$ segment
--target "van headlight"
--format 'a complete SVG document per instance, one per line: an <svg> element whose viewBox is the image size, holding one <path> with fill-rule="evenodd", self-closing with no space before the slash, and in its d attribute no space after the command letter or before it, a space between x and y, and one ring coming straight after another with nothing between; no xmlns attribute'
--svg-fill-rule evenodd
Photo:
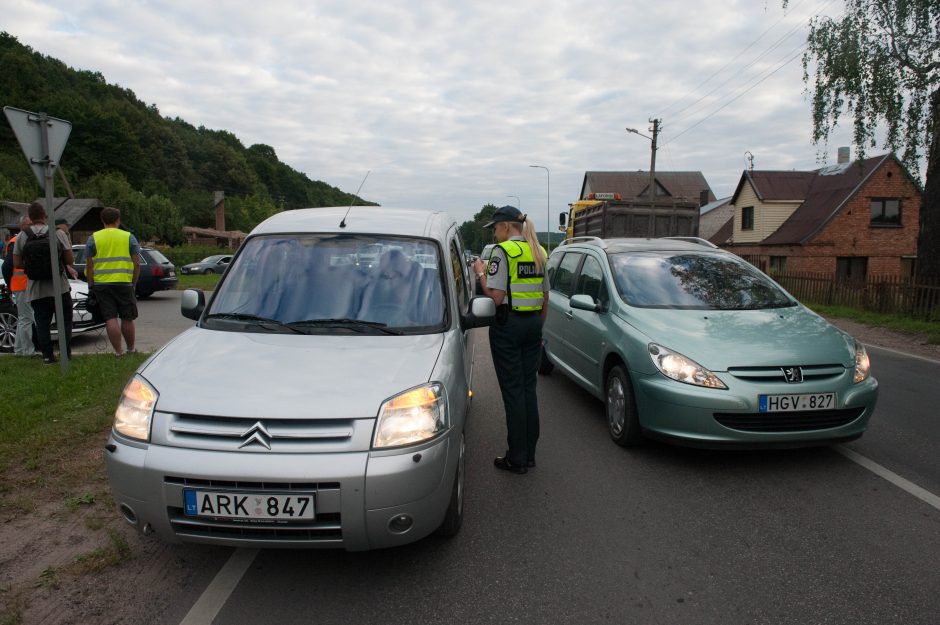
<svg viewBox="0 0 940 625"><path fill-rule="evenodd" d="M432 383L402 393L384 402L379 410L373 445L377 448L411 445L433 438L447 428L446 399L443 386L438 383Z"/></svg>
<svg viewBox="0 0 940 625"><path fill-rule="evenodd" d="M690 359L680 354L652 342L648 347L649 354L654 364L661 373L674 380L688 384L712 388L727 389L726 385L712 372Z"/></svg>
<svg viewBox="0 0 940 625"><path fill-rule="evenodd" d="M855 344L855 370L853 380L854 383L859 383L867 379L870 375L870 360L864 347L862 344L856 341Z"/></svg>
<svg viewBox="0 0 940 625"><path fill-rule="evenodd" d="M148 382L136 374L125 387L115 413L113 426L115 431L126 437L146 442L149 441L152 416L158 396L157 392Z"/></svg>

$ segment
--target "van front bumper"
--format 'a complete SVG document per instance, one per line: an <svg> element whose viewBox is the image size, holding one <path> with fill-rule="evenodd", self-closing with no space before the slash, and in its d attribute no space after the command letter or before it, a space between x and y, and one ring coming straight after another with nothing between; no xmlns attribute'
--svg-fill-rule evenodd
<svg viewBox="0 0 940 625"><path fill-rule="evenodd" d="M459 445L459 433L450 432L422 445L395 450L306 454L206 451L132 442L112 433L107 449L106 464L115 500L124 518L144 534L154 533L167 542L194 542L241 547L342 548L352 551L389 547L413 542L433 532L442 523L450 497L459 454L450 452L451 445ZM290 492L314 494L315 518L312 522L250 522L185 515L183 491L188 488L258 495Z"/></svg>

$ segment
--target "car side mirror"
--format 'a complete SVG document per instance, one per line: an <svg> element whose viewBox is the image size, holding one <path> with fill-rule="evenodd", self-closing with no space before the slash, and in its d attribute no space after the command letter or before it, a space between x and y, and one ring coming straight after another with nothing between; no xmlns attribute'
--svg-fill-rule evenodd
<svg viewBox="0 0 940 625"><path fill-rule="evenodd" d="M184 317L195 320L200 318L205 308L205 296L203 291L198 289L186 289L183 293L181 299L181 312Z"/></svg>
<svg viewBox="0 0 940 625"><path fill-rule="evenodd" d="M571 308L594 312L601 312L600 306L598 306L593 297L585 294L578 294L571 297L570 302L569 301Z"/></svg>
<svg viewBox="0 0 940 625"><path fill-rule="evenodd" d="M488 297L483 296L481 297L475 297L471 300L469 313L461 318L461 325L463 329L468 329L478 327L483 327L491 325L494 321L496 316L496 306L494 301Z"/></svg>

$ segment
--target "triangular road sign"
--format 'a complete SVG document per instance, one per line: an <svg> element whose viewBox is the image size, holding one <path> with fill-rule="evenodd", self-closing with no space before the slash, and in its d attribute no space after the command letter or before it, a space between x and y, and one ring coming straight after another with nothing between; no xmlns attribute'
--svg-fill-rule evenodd
<svg viewBox="0 0 940 625"><path fill-rule="evenodd" d="M72 127L71 122L46 116L48 133L48 153L44 154L42 148L42 137L39 114L11 107L5 105L4 112L29 163L41 187L45 189L45 166L47 161L51 161L53 167L57 166L69 136Z"/></svg>

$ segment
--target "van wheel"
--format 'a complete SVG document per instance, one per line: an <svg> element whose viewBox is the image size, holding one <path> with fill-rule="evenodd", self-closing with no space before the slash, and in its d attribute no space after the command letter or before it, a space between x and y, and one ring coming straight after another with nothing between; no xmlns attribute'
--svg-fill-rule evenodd
<svg viewBox="0 0 940 625"><path fill-rule="evenodd" d="M554 364L550 361L548 357L545 349L543 344L541 349L541 353L540 362L538 370L538 374L546 375L551 374L554 368Z"/></svg>
<svg viewBox="0 0 940 625"><path fill-rule="evenodd" d="M439 536L451 537L457 534L462 524L463 516L464 482L466 445L463 431L460 436L460 443L457 467L450 501L443 521L436 531Z"/></svg>
<svg viewBox="0 0 940 625"><path fill-rule="evenodd" d="M642 435L632 387L629 377L621 366L614 366L607 376L606 391L606 412L609 431L612 439L620 446L637 446L642 440Z"/></svg>

